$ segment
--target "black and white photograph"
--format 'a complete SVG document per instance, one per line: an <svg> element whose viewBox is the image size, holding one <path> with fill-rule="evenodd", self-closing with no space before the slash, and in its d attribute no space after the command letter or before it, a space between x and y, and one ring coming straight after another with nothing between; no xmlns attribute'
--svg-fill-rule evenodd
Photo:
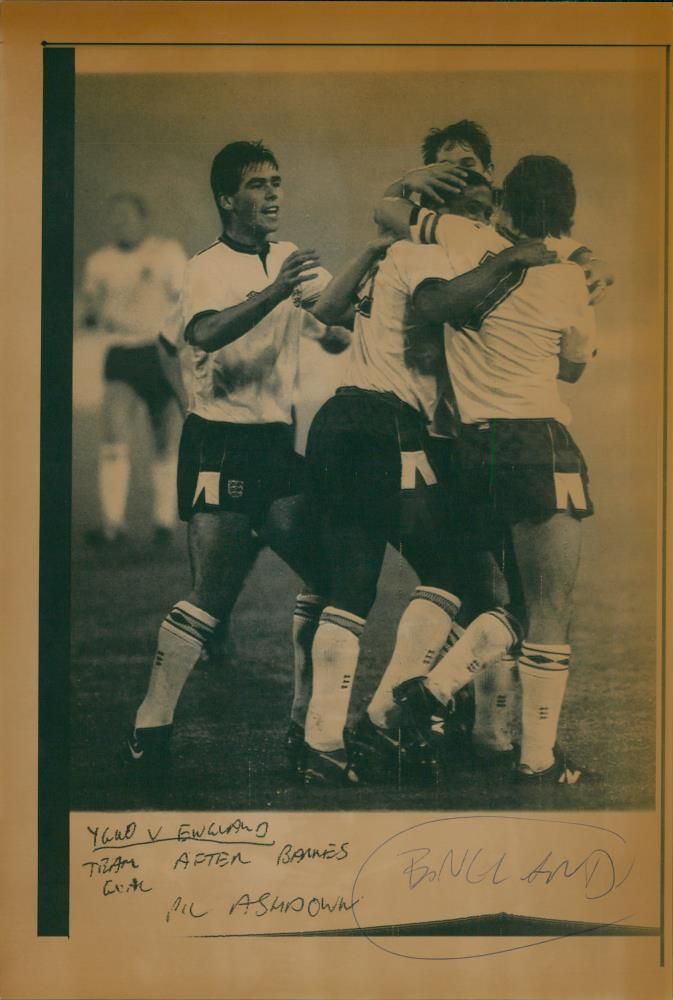
<svg viewBox="0 0 673 1000"><path fill-rule="evenodd" d="M671 992L670 479L670 5L609 3L134 2L7 0L3 8L7 277L3 410L4 609L2 882L7 914L0 950L0 993L6 997L336 1000L432 997L438 1000L664 1000Z"/></svg>
<svg viewBox="0 0 673 1000"><path fill-rule="evenodd" d="M227 57L209 74L78 72L76 85L71 714L73 808L276 808L282 810L651 808L655 792L660 382L660 279L651 254L663 227L654 193L663 186L663 94L655 55L635 61L624 49L598 71L585 50L522 50L503 68L489 68L489 49L444 49L392 72L362 71L273 72L227 72Z"/></svg>

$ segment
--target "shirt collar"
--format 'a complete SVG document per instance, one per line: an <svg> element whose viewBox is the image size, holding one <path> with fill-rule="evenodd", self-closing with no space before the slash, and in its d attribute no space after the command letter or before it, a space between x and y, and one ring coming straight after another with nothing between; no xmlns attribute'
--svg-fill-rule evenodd
<svg viewBox="0 0 673 1000"><path fill-rule="evenodd" d="M258 256L264 260L268 254L270 244L267 242L260 248L241 243L224 232L223 231L218 240L232 249L239 252Z"/></svg>

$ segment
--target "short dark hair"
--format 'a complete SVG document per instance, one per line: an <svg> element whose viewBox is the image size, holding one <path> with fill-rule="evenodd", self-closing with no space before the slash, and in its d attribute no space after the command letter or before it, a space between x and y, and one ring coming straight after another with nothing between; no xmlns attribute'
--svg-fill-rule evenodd
<svg viewBox="0 0 673 1000"><path fill-rule="evenodd" d="M423 163L428 165L436 162L440 148L448 142L465 144L469 144L485 170L492 166L492 148L490 140L485 130L477 123L471 120L464 119L456 123L451 124L441 129L433 127L422 142Z"/></svg>
<svg viewBox="0 0 673 1000"><path fill-rule="evenodd" d="M216 155L212 162L210 179L213 196L221 212L218 200L221 195L228 196L235 194L239 187L244 173L247 168L264 164L269 164L276 169L279 169L277 161L271 150L260 141L237 141L224 146Z"/></svg>
<svg viewBox="0 0 673 1000"><path fill-rule="evenodd" d="M471 169L465 169L464 173L464 177L466 188L483 187L493 190L493 185L489 178ZM450 208L463 198L464 192L447 194L443 201L445 207ZM437 202L422 194L421 199L421 206L434 210L437 206Z"/></svg>
<svg viewBox="0 0 673 1000"><path fill-rule="evenodd" d="M141 217L146 218L149 214L146 202L141 196L131 192L119 192L110 196L108 200L109 206L119 202L127 202L133 205Z"/></svg>
<svg viewBox="0 0 673 1000"><path fill-rule="evenodd" d="M571 233L576 202L576 192L572 172L568 166L554 156L530 155L521 158L505 179L503 186L503 208L511 216L512 222L518 231L532 238L557 237Z"/></svg>

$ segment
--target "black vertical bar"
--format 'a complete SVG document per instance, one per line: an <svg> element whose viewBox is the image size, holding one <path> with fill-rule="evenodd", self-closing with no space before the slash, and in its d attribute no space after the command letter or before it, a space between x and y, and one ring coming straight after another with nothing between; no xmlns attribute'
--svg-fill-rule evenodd
<svg viewBox="0 0 673 1000"><path fill-rule="evenodd" d="M38 880L37 933L42 936L67 936L69 932L69 711L72 392L73 237L75 49L43 49L43 171L41 370L40 530L38 750Z"/></svg>
<svg viewBox="0 0 673 1000"><path fill-rule="evenodd" d="M667 588L668 565L667 557L669 512L668 475L668 435L669 413L668 386L669 368L669 285L670 168L671 117L670 96L670 45L665 50L665 139L664 162L665 167L664 222L665 226L664 243L664 320L663 343L663 439L662 540L662 609L661 632L661 709L660 806L661 825L660 830L660 968L666 965L666 881L667 867L671 862L666 853L667 783L666 765L669 735L667 727L666 711L668 694L666 682L667 662L667 631L669 610Z"/></svg>

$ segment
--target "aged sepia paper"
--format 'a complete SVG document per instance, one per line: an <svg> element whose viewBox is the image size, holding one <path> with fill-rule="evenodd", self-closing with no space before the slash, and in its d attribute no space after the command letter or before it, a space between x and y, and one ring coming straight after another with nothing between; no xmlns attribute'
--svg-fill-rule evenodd
<svg viewBox="0 0 673 1000"><path fill-rule="evenodd" d="M3 787L1 997L14 998L385 998L667 1000L672 980L670 568L670 76L671 12L668 3L336 3L6 2L3 9L5 323L2 337L3 658L2 707ZM125 729L142 696L161 618L187 587L188 559L181 526L166 553L149 545L149 429L139 418L133 446L129 520L132 548L121 558L90 551L83 538L97 521L96 468L104 358L113 340L72 320L88 257L104 243L106 200L122 191L144 199L156 234L179 241L190 258L219 237L208 179L212 157L227 141L262 140L278 155L286 196L280 237L317 250L333 274L374 235L373 206L389 184L421 162L420 145L428 130L466 117L483 123L493 142L496 183L527 153L555 155L572 166L579 196L572 235L611 265L616 282L597 309L598 355L581 381L567 390L576 435L589 464L596 515L585 528L573 630L577 667L571 679L560 733L595 772L592 782L547 797L516 793L505 778L463 767L431 788L364 787L319 790L288 781L282 757L292 678L290 634L297 579L274 555L263 551L236 606L223 659L195 669L176 715L176 777L163 800L140 793L118 760ZM351 710L363 710L387 659L415 576L390 550L366 635ZM312 416L344 379L346 359L305 340L296 402L297 448L303 450Z"/></svg>

